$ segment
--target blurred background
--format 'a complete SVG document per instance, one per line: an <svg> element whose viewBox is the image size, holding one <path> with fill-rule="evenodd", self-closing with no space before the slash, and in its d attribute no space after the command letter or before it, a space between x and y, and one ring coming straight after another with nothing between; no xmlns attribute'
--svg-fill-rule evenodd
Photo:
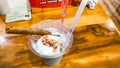
<svg viewBox="0 0 120 68"><path fill-rule="evenodd" d="M99 0L99 1L103 8L109 16L119 28L120 26L120 0Z"/></svg>

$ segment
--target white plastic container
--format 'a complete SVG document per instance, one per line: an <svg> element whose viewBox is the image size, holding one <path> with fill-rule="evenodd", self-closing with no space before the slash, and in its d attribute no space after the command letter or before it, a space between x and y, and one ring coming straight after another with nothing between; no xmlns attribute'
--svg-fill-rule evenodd
<svg viewBox="0 0 120 68"><path fill-rule="evenodd" d="M9 6L8 2L6 1L8 0L0 0L0 15L6 15L10 9Z"/></svg>
<svg viewBox="0 0 120 68"><path fill-rule="evenodd" d="M35 48L31 47L37 45L36 42L39 38L38 39L39 35L38 37L35 35L29 35L28 38L29 42L29 46L32 52L38 56L42 58L44 63L50 66L53 66L59 63L60 63L61 60L64 54L64 52L65 54L67 50L68 51L72 44L73 40L73 36L70 38L68 39L71 41L67 42L63 42L65 43L65 47L64 50L62 50L59 54L51 55L43 55L37 52L35 52L37 51L33 49ZM67 30L66 26L63 25L60 21L56 20L44 20L46 21L42 21L36 24L34 27L38 29L39 27L40 29L43 28L43 29L50 28L51 27L56 29L60 31L58 32L62 32L66 35L64 36L67 36L68 28Z"/></svg>

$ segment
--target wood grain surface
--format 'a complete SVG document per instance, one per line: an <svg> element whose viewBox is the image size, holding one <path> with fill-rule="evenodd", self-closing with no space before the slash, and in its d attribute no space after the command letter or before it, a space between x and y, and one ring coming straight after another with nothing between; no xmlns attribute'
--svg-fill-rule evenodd
<svg viewBox="0 0 120 68"><path fill-rule="evenodd" d="M85 8L84 12L81 17L73 33L73 42L72 46L68 52L66 52L62 59L62 60L58 65L54 66L48 66L43 63L41 58L32 53L28 46L27 37L27 35L10 35L10 36L6 34L7 36L3 36L6 35L1 31L0 33L2 33L0 36L0 68L120 68L120 39L119 32L114 25L113 22L107 20L110 20L102 8L98 3L95 10L90 10L87 8ZM4 23L4 16L1 16L0 24L3 28L0 27L0 29L4 29L5 26L13 26L30 27L38 22L42 20L48 19L52 19L56 18L58 21L60 18L60 16L57 16L57 11L59 14L59 10L54 10L56 11L51 11L34 14L32 16L34 17L29 21L24 21L14 22L7 24ZM65 24L69 27L74 16L75 12L77 9L77 7L73 7L68 9L68 12L65 20ZM52 13L54 12L53 16L51 16L51 12ZM45 15L43 19L41 15Z"/></svg>

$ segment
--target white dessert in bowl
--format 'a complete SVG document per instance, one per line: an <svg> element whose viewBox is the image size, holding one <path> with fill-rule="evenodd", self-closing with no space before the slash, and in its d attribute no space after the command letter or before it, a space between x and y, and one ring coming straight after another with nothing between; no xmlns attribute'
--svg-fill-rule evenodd
<svg viewBox="0 0 120 68"><path fill-rule="evenodd" d="M53 35L46 35L42 36L37 40L36 45L34 45L33 44L32 49L34 49L34 51L35 51L41 55L51 56L56 55L61 53L59 52L62 52L65 48L65 42L66 36L63 34L62 34L55 29L53 28L50 28L45 30L49 30L52 34Z"/></svg>
<svg viewBox="0 0 120 68"><path fill-rule="evenodd" d="M41 36L37 35L30 35L28 36L30 45L29 46L32 52L37 55L41 57L41 59L42 57L45 64L46 62L46 64L51 66L55 65L59 63L62 57L67 50L69 50L70 46L71 47L73 39L72 37L68 39L71 41L69 42L64 41L66 40L66 38L68 30L62 23L59 22L61 21L53 20L47 20L45 21L40 22L33 26L33 28L41 29L41 28L49 31L53 34L49 35L45 35Z"/></svg>

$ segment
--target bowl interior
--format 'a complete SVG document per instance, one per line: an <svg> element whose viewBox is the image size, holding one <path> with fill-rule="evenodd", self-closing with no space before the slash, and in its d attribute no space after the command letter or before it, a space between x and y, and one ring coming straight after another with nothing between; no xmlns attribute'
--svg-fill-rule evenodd
<svg viewBox="0 0 120 68"><path fill-rule="evenodd" d="M39 29L43 29L50 28L51 27L56 29L60 32L64 33L65 35L66 36L68 32L68 28L63 24L59 21L57 20L44 20L46 21L42 21L32 26L34 27L31 28L33 28L37 29L35 28ZM58 54L51 56L41 55L34 51L34 49L32 49L32 45L37 45L35 44L37 40L42 36L38 35L29 35L28 37L30 45L29 46L32 51L32 52L41 57L48 58L53 58L58 57L62 55L67 51L68 51L72 44L73 40L73 35L70 39L69 37L70 41L71 42L65 42L69 44L69 46L68 44L65 50L64 50L59 54Z"/></svg>

